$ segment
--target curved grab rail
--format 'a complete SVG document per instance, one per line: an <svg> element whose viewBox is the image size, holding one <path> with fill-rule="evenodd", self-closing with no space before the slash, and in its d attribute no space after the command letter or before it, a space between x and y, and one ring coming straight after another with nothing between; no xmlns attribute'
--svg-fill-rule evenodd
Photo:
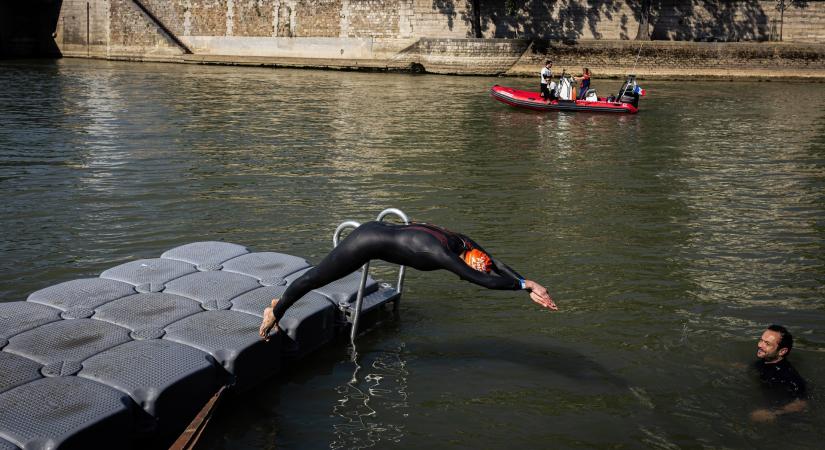
<svg viewBox="0 0 825 450"><path fill-rule="evenodd" d="M361 224L355 221L345 221L338 225L334 233L333 238L333 247L337 247L338 243L339 243L340 235L345 229L350 227L355 228L359 227Z"/></svg>
<svg viewBox="0 0 825 450"><path fill-rule="evenodd" d="M379 213L376 221L382 221L384 217L390 214L394 214L398 216L403 220L406 225L410 223L409 219L405 213L399 209L395 208L388 208Z"/></svg>
<svg viewBox="0 0 825 450"><path fill-rule="evenodd" d="M382 221L387 215L394 214L401 218L405 224L409 225L410 221L406 214L399 209L395 208L389 208L382 211L377 217L377 221ZM405 274L405 266L401 264L399 271L398 281L397 282L396 289L400 296L402 291Z"/></svg>

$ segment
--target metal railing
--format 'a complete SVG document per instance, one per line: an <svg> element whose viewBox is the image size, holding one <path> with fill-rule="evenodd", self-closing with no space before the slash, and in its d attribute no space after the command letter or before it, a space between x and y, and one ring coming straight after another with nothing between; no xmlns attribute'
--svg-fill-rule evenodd
<svg viewBox="0 0 825 450"><path fill-rule="evenodd" d="M358 331L358 325L363 303L364 293L369 270L370 263L368 260L362 267L362 274L356 298L355 313L353 317L350 339L353 344ZM339 224L334 233L333 238L333 247L337 247L339 242L341 233L348 228L357 228L362 225L358 222L349 220ZM388 215L393 214L401 218L405 224L409 224L410 222L406 214L397 208L388 208L379 213L376 220L380 222ZM401 265L399 271L398 279L396 287L399 296L401 295L405 273L405 266Z"/></svg>

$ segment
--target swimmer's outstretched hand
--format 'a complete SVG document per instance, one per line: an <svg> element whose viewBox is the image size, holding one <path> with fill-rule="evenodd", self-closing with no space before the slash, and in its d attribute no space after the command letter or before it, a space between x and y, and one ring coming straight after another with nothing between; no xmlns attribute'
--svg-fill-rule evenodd
<svg viewBox="0 0 825 450"><path fill-rule="evenodd" d="M529 294L533 301L538 304L554 311L558 311L558 307L552 299L553 298L543 298L535 293L534 292Z"/></svg>
<svg viewBox="0 0 825 450"><path fill-rule="evenodd" d="M270 338L269 333L273 328L278 331L276 318L273 311L279 299L272 299L270 307L265 308L263 315L262 323L259 329L259 334L261 338L268 342Z"/></svg>
<svg viewBox="0 0 825 450"><path fill-rule="evenodd" d="M531 280L525 280L525 287L530 293L530 297L535 303L552 310L557 311L558 307L550 296L546 288Z"/></svg>

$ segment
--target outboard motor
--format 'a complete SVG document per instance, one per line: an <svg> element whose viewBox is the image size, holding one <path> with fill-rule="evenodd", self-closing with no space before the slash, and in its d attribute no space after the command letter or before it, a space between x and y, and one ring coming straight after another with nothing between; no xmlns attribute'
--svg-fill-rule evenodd
<svg viewBox="0 0 825 450"><path fill-rule="evenodd" d="M636 108L638 108L639 97L635 75L628 75L627 79L620 90L617 96L618 101L625 103L629 103Z"/></svg>

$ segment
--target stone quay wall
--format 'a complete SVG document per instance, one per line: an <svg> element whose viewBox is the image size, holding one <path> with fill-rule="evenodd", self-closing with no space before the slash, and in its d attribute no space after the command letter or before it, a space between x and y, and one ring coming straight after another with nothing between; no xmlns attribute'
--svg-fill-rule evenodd
<svg viewBox="0 0 825 450"><path fill-rule="evenodd" d="M380 70L423 70L434 73L489 75L533 75L547 57L573 72L586 66L611 77L633 70L641 77L680 78L692 75L825 78L825 1L787 1L784 10L777 9L777 0L650 0L650 10L645 13L639 0L172 0L62 0L53 38L63 56L128 60ZM647 20L650 41L638 41L639 23Z"/></svg>
<svg viewBox="0 0 825 450"><path fill-rule="evenodd" d="M579 76L585 66L591 70L594 78L622 78L628 74L635 74L645 79L722 79L746 78L755 79L786 78L825 81L825 47L815 44L795 44L780 42L747 42L725 43L702 42L646 41L604 41L591 40L568 44L556 42L540 49L531 48L504 74L514 76L534 76L538 79L537 72L548 58L554 61L554 74L560 74L565 71Z"/></svg>

